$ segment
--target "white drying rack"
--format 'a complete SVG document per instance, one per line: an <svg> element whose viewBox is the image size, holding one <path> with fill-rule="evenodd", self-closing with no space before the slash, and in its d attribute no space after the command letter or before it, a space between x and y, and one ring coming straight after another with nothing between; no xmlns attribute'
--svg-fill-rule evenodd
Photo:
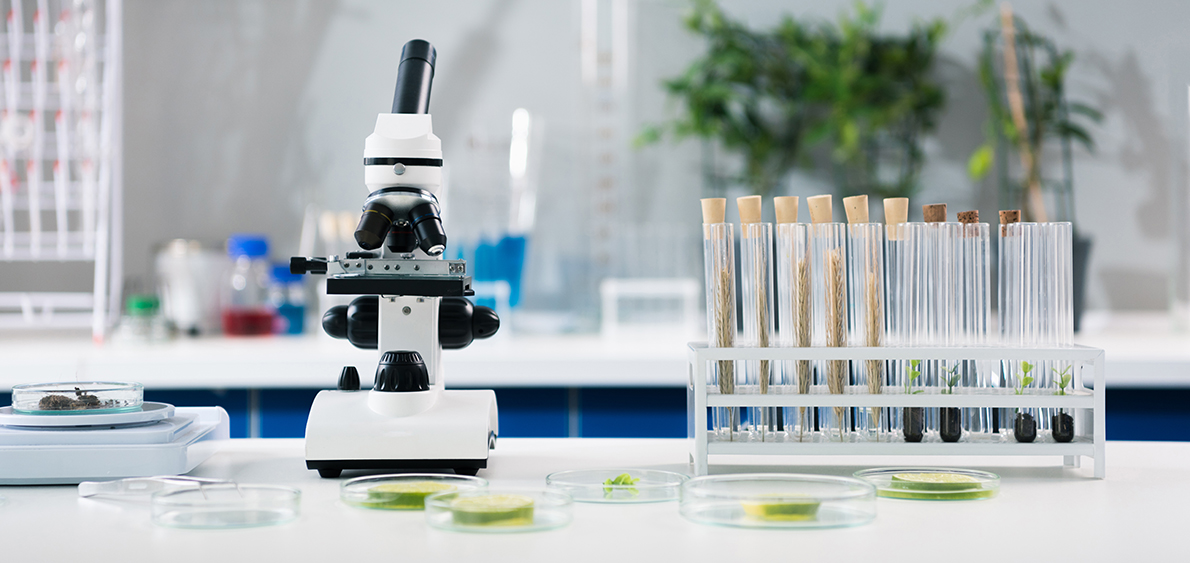
<svg viewBox="0 0 1190 563"><path fill-rule="evenodd" d="M831 455L1062 456L1065 466L1080 467L1080 456L1093 458L1095 478L1105 476L1104 453L1105 431L1104 350L1082 346L1054 348L956 347L908 347L708 348L705 342L689 343L688 419L694 468L697 475L708 474L708 455ZM707 427L707 407L837 407L874 407L1059 408L1072 410L1075 420L1075 438L1069 443L1043 442L1026 443L1004 442L907 443L903 442L742 442L716 441ZM1042 394L1014 394L1010 388L1003 394L965 394L959 389L953 394L867 394L865 388L851 389L845 394L719 394L717 387L707 384L708 363L723 360L893 360L1056 361L1071 362L1074 367L1070 390L1064 395ZM1085 386L1087 371L1091 372L1092 388Z"/></svg>
<svg viewBox="0 0 1190 563"><path fill-rule="evenodd" d="M0 124L0 267L21 269L32 284L43 273L31 271L34 263L65 262L91 264L94 269L91 291L33 291L9 287L0 292L0 328L48 328L91 327L94 338L102 340L120 304L122 229L122 126L121 122L122 0L86 0L71 3L54 0L13 0L0 36L3 70L0 74L0 109L4 109Z"/></svg>

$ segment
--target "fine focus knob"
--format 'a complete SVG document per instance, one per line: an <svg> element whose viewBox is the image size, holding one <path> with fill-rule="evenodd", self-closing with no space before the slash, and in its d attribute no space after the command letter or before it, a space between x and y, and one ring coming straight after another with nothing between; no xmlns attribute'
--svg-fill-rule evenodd
<svg viewBox="0 0 1190 563"><path fill-rule="evenodd" d="M443 297L439 309L439 339L444 349L459 349L464 348L471 344L474 339L483 339L492 336L499 329L499 319L493 310L487 307L473 305L468 299L461 297Z"/></svg>
<svg viewBox="0 0 1190 563"><path fill-rule="evenodd" d="M387 351L383 355L377 368L373 390L383 392L408 392L429 390L429 378L427 370L420 354L415 351Z"/></svg>
<svg viewBox="0 0 1190 563"><path fill-rule="evenodd" d="M345 366L342 370L337 385L337 389L341 391L356 391L360 390L360 381L357 369L353 366Z"/></svg>

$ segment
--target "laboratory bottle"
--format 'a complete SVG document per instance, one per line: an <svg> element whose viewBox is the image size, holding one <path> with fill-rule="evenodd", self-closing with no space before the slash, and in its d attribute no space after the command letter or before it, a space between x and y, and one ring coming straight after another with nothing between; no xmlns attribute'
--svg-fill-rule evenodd
<svg viewBox="0 0 1190 563"><path fill-rule="evenodd" d="M276 334L301 334L304 329L304 319L306 312L306 299L301 275L292 273L287 265L275 265L272 270L272 282L269 293L270 302L277 314L275 329Z"/></svg>
<svg viewBox="0 0 1190 563"><path fill-rule="evenodd" d="M263 236L236 234L228 239L227 247L231 264L226 277L222 293L222 322L224 334L230 336L264 335L273 333L275 311L269 301L269 289L271 266L268 260L268 241Z"/></svg>

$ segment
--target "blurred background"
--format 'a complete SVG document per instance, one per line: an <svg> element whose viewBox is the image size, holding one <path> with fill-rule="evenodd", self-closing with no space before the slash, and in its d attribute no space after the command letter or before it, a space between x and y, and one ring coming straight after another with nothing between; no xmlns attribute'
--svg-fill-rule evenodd
<svg viewBox="0 0 1190 563"><path fill-rule="evenodd" d="M1008 207L1072 222L1085 245L1083 334L1135 325L1184 345L1175 331L1190 302L1187 141L1190 74L1189 4L1162 0L1021 2L1013 7L1031 118L1049 129L1035 144L1044 211L1025 201L1031 171L1022 168L1004 86L1002 6L985 2L905 0L890 2L736 0L717 4L679 0L445 0L429 3L379 0L124 0L120 17L122 108L115 136L113 256L106 335L119 336L119 316L161 318L163 325L138 327L132 340L216 338L219 288L226 284L229 236L248 233L268 239L261 262L283 264L292 254L341 252L343 213L355 221L365 195L359 156L377 115L389 107L401 45L412 37L429 40L439 52L430 108L446 160L444 212L452 256L468 258L484 299L502 312L504 334L467 352L476 354L555 335L602 337L582 354L635 358L616 350L661 347L674 381L642 379L646 395L614 394L607 385L577 380L512 385L500 395L501 407L548 410L563 434L633 403L665 405L666 433L685 436L682 344L703 330L698 198L729 197L728 219L735 221L734 196L835 194L907 195L917 204L946 202L952 211L978 209L986 222ZM0 273L3 292L88 292L96 286L95 261L9 258ZM317 318L328 304L314 282L278 277L268 281L271 307L296 306L308 339L317 339ZM10 342L33 337L23 328L38 312L10 299L16 330L1 334ZM296 422L284 432L299 434L304 392L275 400ZM1190 400L1190 369L1175 367L1164 384ZM24 2L28 28L38 5L57 15L78 2ZM244 413L261 407L252 389L285 385L244 383ZM633 323L663 345L607 338L634 332ZM184 278L191 302L170 301ZM1149 387L1122 382L1117 398ZM773 52L804 55L793 65ZM546 427L529 412L525 428ZM15 192L31 177L18 174Z"/></svg>

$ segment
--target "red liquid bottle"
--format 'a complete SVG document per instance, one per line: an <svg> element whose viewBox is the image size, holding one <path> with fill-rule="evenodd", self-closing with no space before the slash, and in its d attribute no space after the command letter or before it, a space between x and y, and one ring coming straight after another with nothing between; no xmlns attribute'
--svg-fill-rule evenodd
<svg viewBox="0 0 1190 563"><path fill-rule="evenodd" d="M267 241L264 237L251 235L234 235L228 239L228 254L233 262L226 278L223 291L222 322L224 334L228 336L244 336L267 335L273 333L275 314L267 299L271 266L267 259L268 251Z"/></svg>

